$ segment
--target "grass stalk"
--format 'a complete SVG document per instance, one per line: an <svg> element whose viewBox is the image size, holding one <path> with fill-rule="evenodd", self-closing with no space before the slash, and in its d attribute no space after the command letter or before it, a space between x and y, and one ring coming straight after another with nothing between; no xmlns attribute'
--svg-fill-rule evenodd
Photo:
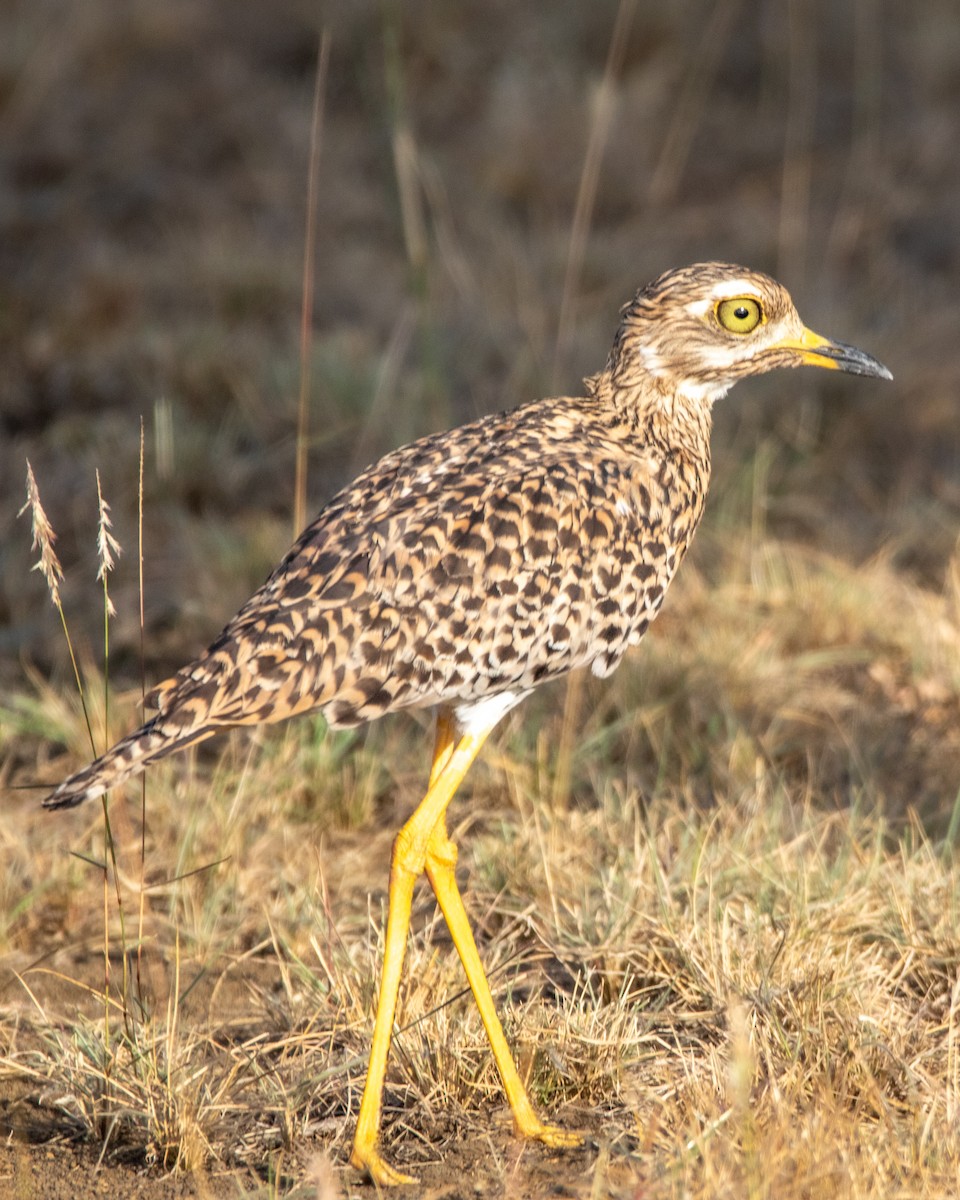
<svg viewBox="0 0 960 1200"><path fill-rule="evenodd" d="M329 31L323 30L319 46L314 89L307 188L301 310L299 385L295 458L293 521L293 537L297 537L306 525L309 433L309 405L311 385L311 361L316 232L316 206L320 153L323 133L324 105L330 48Z"/></svg>
<svg viewBox="0 0 960 1200"><path fill-rule="evenodd" d="M576 320L576 305L585 254L591 228L604 153L607 145L616 108L616 88L623 64L637 0L620 0L610 41L603 75L594 98L590 129L572 221L554 352L552 387L556 391Z"/></svg>
<svg viewBox="0 0 960 1200"><path fill-rule="evenodd" d="M27 500L18 512L18 517L30 511L32 526L32 548L39 551L39 557L33 568L40 571L46 583L51 600L59 615L68 650L92 752L96 755L96 744L80 671L61 598L60 587L63 577L62 567L55 550L56 536L41 502L38 488L31 463L27 459Z"/></svg>

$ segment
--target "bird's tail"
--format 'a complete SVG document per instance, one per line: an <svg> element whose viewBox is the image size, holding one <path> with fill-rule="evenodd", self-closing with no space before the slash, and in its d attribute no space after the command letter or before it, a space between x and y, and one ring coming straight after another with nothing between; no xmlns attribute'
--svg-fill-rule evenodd
<svg viewBox="0 0 960 1200"><path fill-rule="evenodd" d="M189 729L172 727L161 714L121 740L88 766L71 776L42 801L43 807L53 809L76 806L87 800L95 798L139 773L152 761L212 736L217 728L209 726Z"/></svg>

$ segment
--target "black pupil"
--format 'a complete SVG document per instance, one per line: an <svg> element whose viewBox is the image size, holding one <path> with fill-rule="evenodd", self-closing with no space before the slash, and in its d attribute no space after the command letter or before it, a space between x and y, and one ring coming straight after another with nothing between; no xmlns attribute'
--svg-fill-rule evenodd
<svg viewBox="0 0 960 1200"><path fill-rule="evenodd" d="M744 320L748 317L749 313L746 306L740 305L735 309L734 314L737 319Z"/></svg>

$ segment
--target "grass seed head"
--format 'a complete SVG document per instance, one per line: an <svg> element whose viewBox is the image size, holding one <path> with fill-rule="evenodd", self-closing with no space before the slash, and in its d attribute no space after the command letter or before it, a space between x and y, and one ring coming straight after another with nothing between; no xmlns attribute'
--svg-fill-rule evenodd
<svg viewBox="0 0 960 1200"><path fill-rule="evenodd" d="M106 574L114 569L116 559L122 552L121 546L111 531L110 505L103 499L99 469L96 474L98 499L98 520L97 551L99 564L97 579L103 581L105 600L109 616L116 616L116 610L106 590Z"/></svg>
<svg viewBox="0 0 960 1200"><path fill-rule="evenodd" d="M59 609L61 605L60 587L63 577L63 571L55 550L56 535L42 506L36 481L30 462L27 459L27 500L18 512L18 516L29 510L31 514L33 541L33 548L39 550L41 556L32 569L40 571L46 581L52 602Z"/></svg>

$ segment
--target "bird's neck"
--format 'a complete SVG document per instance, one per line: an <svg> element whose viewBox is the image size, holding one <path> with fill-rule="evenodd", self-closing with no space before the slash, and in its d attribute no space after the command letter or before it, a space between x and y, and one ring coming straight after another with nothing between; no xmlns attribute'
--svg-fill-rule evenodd
<svg viewBox="0 0 960 1200"><path fill-rule="evenodd" d="M687 460L705 480L710 475L710 436L712 424L712 403L701 396L667 387L662 380L645 373L637 378L625 377L622 372L615 373L608 369L584 380L588 395L633 429L634 435L648 445L658 446L667 453Z"/></svg>

